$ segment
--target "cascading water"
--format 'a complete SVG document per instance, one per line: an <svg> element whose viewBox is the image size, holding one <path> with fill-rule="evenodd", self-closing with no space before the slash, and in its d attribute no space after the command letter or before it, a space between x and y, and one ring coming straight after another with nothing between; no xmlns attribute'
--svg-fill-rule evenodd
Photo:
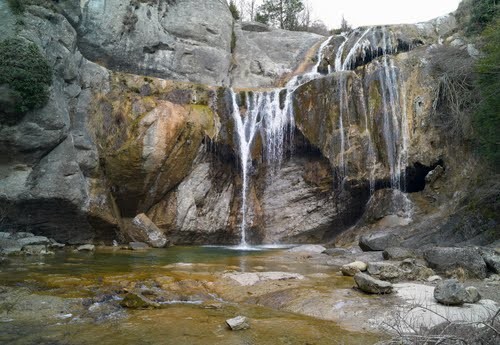
<svg viewBox="0 0 500 345"><path fill-rule="evenodd" d="M238 141L242 178L242 199L240 232L241 230L241 248L247 247L247 217L249 180L248 175L252 161L251 152L252 144L257 133L261 135L264 146L264 155L271 172L275 173L281 165L286 149L287 141L292 147L293 135L295 128L293 105L293 92L300 86L311 80L322 76L317 71L320 64L323 59L323 52L333 36L321 43L317 58L318 60L312 71L301 76L295 76L288 82L285 88L262 92L246 92L246 113L243 118L238 103L237 94L231 89L233 111L232 116L235 124Z"/></svg>

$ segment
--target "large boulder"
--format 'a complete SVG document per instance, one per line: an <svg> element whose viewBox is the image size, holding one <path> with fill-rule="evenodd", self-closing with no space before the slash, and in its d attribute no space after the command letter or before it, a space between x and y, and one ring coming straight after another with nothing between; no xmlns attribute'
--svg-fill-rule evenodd
<svg viewBox="0 0 500 345"><path fill-rule="evenodd" d="M341 267L341 271L344 276L353 276L357 273L362 272L367 270L367 264L363 262L359 261L357 261L344 265Z"/></svg>
<svg viewBox="0 0 500 345"><path fill-rule="evenodd" d="M435 248L430 248L424 251L424 257L430 267L438 271L451 273L457 269L463 269L465 273L468 277L482 279L486 278L487 273L486 264L483 259L479 250L471 247L465 248L439 247L433 247Z"/></svg>
<svg viewBox="0 0 500 345"><path fill-rule="evenodd" d="M143 242L148 244L153 247L158 248L164 247L169 243L164 233L144 214L139 214L128 224L127 229L127 236L131 238L133 242Z"/></svg>
<svg viewBox="0 0 500 345"><path fill-rule="evenodd" d="M359 241L359 245L363 251L382 251L389 247L394 247L401 243L402 239L397 234L384 232L376 232L378 233L373 233L361 236Z"/></svg>
<svg viewBox="0 0 500 345"><path fill-rule="evenodd" d="M391 283L374 278L364 273L358 273L353 277L359 289L367 293L374 294L388 294L393 291L393 287Z"/></svg>
<svg viewBox="0 0 500 345"><path fill-rule="evenodd" d="M371 275L376 276L384 280L395 280L403 277L405 273L403 270L394 263L384 262L368 262L367 272Z"/></svg>
<svg viewBox="0 0 500 345"><path fill-rule="evenodd" d="M498 274L500 274L500 256L496 251L492 250L485 249L481 251L481 254L486 264L488 269L492 272Z"/></svg>
<svg viewBox="0 0 500 345"><path fill-rule="evenodd" d="M383 252L383 256L385 260L402 260L410 258L416 258L418 255L414 250L406 248L400 247L387 247L389 248L385 248Z"/></svg>
<svg viewBox="0 0 500 345"><path fill-rule="evenodd" d="M455 279L448 279L450 280L445 280L439 283L434 290L434 297L439 303L447 305L462 305L469 297L469 296L464 286Z"/></svg>

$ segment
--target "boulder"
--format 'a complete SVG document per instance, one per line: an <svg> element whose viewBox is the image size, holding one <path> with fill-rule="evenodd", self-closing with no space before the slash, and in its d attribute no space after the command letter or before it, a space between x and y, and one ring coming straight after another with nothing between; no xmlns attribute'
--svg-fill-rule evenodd
<svg viewBox="0 0 500 345"><path fill-rule="evenodd" d="M333 257L347 255L351 254L350 251L344 248L327 248L323 253Z"/></svg>
<svg viewBox="0 0 500 345"><path fill-rule="evenodd" d="M0 254L7 255L19 253L22 249L22 245L17 241L10 239L0 239Z"/></svg>
<svg viewBox="0 0 500 345"><path fill-rule="evenodd" d="M370 275L373 275L385 280L394 280L400 278L404 276L405 272L394 263L384 262L369 262L368 265L367 270Z"/></svg>
<svg viewBox="0 0 500 345"><path fill-rule="evenodd" d="M156 248L160 248L164 247L169 243L164 233L144 214L139 214L132 220L132 224L128 227L127 232L130 238L135 242L142 242L146 243L151 246Z"/></svg>
<svg viewBox="0 0 500 345"><path fill-rule="evenodd" d="M47 237L41 236L34 236L32 237L26 237L18 239L18 241L23 247L29 245L46 245L50 243L50 241Z"/></svg>
<svg viewBox="0 0 500 345"><path fill-rule="evenodd" d="M131 242L128 244L128 248L132 250L145 250L150 249L150 246L147 244L143 242Z"/></svg>
<svg viewBox="0 0 500 345"><path fill-rule="evenodd" d="M28 232L17 232L12 234L11 233L11 238L17 240L30 237L34 237L36 236L32 233Z"/></svg>
<svg viewBox="0 0 500 345"><path fill-rule="evenodd" d="M498 274L500 274L500 255L498 255L495 251L491 250L483 250L481 253L482 257L486 264L488 269L492 272Z"/></svg>
<svg viewBox="0 0 500 345"><path fill-rule="evenodd" d="M7 232L0 232L0 240L5 239L9 239L11 236L11 234Z"/></svg>
<svg viewBox="0 0 500 345"><path fill-rule="evenodd" d="M241 330L249 329L250 328L249 319L243 316L238 316L236 317L231 319L227 319L226 322L230 329L234 331Z"/></svg>
<svg viewBox="0 0 500 345"><path fill-rule="evenodd" d="M359 241L359 245L363 251L382 251L389 247L393 247L398 245L402 241L401 237L397 235L392 233L382 232L377 232L379 233L374 233L361 236Z"/></svg>
<svg viewBox="0 0 500 345"><path fill-rule="evenodd" d="M455 279L448 279L450 280L445 280L437 284L436 288L434 290L434 298L440 303L446 305L461 305L470 298L464 286Z"/></svg>
<svg viewBox="0 0 500 345"><path fill-rule="evenodd" d="M403 260L409 258L413 258L417 257L417 253L413 250L411 249L400 247L388 247L383 251L383 255L384 259L389 260Z"/></svg>
<svg viewBox="0 0 500 345"><path fill-rule="evenodd" d="M93 251L95 250L95 246L91 244L84 244L86 245L81 245L76 248L77 251Z"/></svg>
<svg viewBox="0 0 500 345"><path fill-rule="evenodd" d="M160 304L151 300L139 293L134 293L130 292L125 295L125 297L120 303L121 306L126 308L133 309L150 309L159 308Z"/></svg>
<svg viewBox="0 0 500 345"><path fill-rule="evenodd" d="M435 247L426 250L424 253L424 257L430 267L441 272L451 271L459 268L463 269L468 277L482 279L486 278L486 264L478 249L474 248Z"/></svg>
<svg viewBox="0 0 500 345"><path fill-rule="evenodd" d="M342 266L341 271L344 276L353 276L357 273L361 272L366 271L367 267L367 264L363 262L359 261L356 261L349 264L345 265Z"/></svg>
<svg viewBox="0 0 500 345"><path fill-rule="evenodd" d="M54 252L48 250L46 245L28 245L23 247L22 252L28 255L41 255L54 254Z"/></svg>
<svg viewBox="0 0 500 345"><path fill-rule="evenodd" d="M320 245L300 245L302 246L295 247L288 250L290 252L298 253L301 252L311 253L318 254L323 253L326 249L326 248Z"/></svg>
<svg viewBox="0 0 500 345"><path fill-rule="evenodd" d="M467 297L465 300L465 303L471 303L471 304L479 302L481 300L481 296L476 287L470 286L471 287L466 287Z"/></svg>
<svg viewBox="0 0 500 345"><path fill-rule="evenodd" d="M353 277L359 289L366 293L375 294L388 294L393 291L393 287L391 283L374 278L364 273L358 273Z"/></svg>

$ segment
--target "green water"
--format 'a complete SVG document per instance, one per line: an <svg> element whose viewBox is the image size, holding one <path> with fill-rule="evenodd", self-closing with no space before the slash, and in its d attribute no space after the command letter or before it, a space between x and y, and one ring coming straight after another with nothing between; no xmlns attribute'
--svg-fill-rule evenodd
<svg viewBox="0 0 500 345"><path fill-rule="evenodd" d="M0 268L0 307L0 344L200 344L372 344L379 338L374 335L347 331L334 323L239 301L227 300L221 296L231 296L231 287L225 288L219 279L224 272L288 271L305 275L315 273L331 273L328 267L318 267L307 264L280 259L279 250L254 251L239 251L213 247L175 247L167 249L158 249L142 252L107 249L91 253L60 252L53 256L11 258L11 263ZM165 305L163 309L145 310L132 310L119 307L117 301L122 295L140 285L163 290L175 300L190 301L203 304L180 303ZM242 331L230 331L225 324L225 320L238 315L250 317L251 329ZM322 288L330 288L330 282Z"/></svg>

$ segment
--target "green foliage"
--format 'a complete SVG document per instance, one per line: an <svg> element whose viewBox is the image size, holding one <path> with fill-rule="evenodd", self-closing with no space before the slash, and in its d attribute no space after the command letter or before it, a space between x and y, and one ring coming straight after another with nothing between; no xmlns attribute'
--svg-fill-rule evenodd
<svg viewBox="0 0 500 345"><path fill-rule="evenodd" d="M231 48L231 53L235 53L234 52L236 48L236 44L237 38L233 27L231 38L231 45L230 50Z"/></svg>
<svg viewBox="0 0 500 345"><path fill-rule="evenodd" d="M457 17L460 24L464 27L466 34L471 35L476 35L481 33L495 18L499 11L499 0L468 0L461 3L457 12Z"/></svg>
<svg viewBox="0 0 500 345"><path fill-rule="evenodd" d="M239 20L240 18L240 14L238 10L236 5L233 0L231 0L229 5L229 9L232 15L232 16L235 20Z"/></svg>
<svg viewBox="0 0 500 345"><path fill-rule="evenodd" d="M256 20L262 23L279 27L279 28L289 30L297 30L299 27L299 14L303 11L305 7L302 0L264 0L263 4L258 9Z"/></svg>
<svg viewBox="0 0 500 345"><path fill-rule="evenodd" d="M49 99L49 87L52 82L52 72L44 55L41 53L36 45L20 38L10 38L0 42L0 77L0 114L21 114L33 109L43 107Z"/></svg>
<svg viewBox="0 0 500 345"><path fill-rule="evenodd" d="M481 103L474 117L473 122L479 146L479 151L482 155L493 167L496 171L500 171L500 97L499 93L500 87L500 15L495 20L484 32L482 37L485 44L482 50L484 55L478 62L476 66L476 71L478 75L478 87L481 99Z"/></svg>

